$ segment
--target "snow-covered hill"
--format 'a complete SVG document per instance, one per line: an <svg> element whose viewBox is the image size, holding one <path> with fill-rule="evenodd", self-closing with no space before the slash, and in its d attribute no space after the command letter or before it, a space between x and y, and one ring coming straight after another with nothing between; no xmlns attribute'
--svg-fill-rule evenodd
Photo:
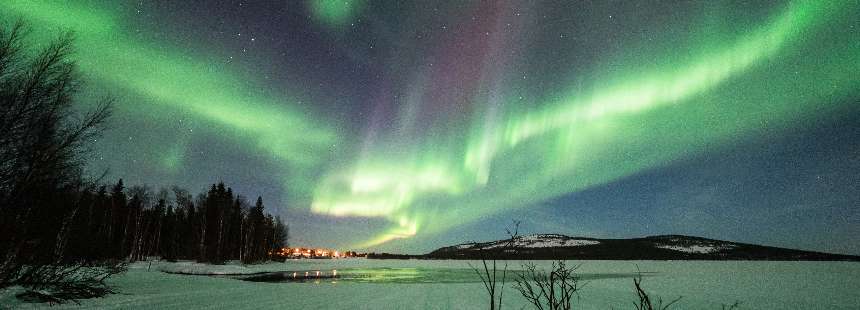
<svg viewBox="0 0 860 310"><path fill-rule="evenodd" d="M595 245L601 243L595 239L567 237L569 236L556 234L534 234L532 235L520 236L513 239L495 241L484 243L465 243L454 246L459 249L483 250L501 248L541 248L564 247L568 247L590 245Z"/></svg>
<svg viewBox="0 0 860 310"><path fill-rule="evenodd" d="M772 247L680 235L666 235L627 239L603 239L567 236L558 234L535 234L508 239L486 242L471 242L440 248L425 255L419 255L414 258L451 259L478 259L485 258L508 259L597 259L620 260L638 259L645 260L825 260L860 260L860 257ZM387 258L383 256L373 258Z"/></svg>
<svg viewBox="0 0 860 310"><path fill-rule="evenodd" d="M654 246L658 248L688 253L699 254L712 254L736 248L737 244L730 242L700 238L692 238L684 236L659 236L652 239L658 239L658 241L654 242Z"/></svg>

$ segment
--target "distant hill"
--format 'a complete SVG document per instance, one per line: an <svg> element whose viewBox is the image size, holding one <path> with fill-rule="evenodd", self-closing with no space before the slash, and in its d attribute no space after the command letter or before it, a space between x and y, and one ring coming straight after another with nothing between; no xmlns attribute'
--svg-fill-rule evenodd
<svg viewBox="0 0 860 310"><path fill-rule="evenodd" d="M860 256L832 254L725 241L682 235L666 235L627 239L605 239L574 237L556 234L537 234L517 237L513 240L509 239L481 243L475 242L443 247L426 254L409 256L388 254L369 255L369 258L471 259L555 259L588 260L779 260L802 261L860 261Z"/></svg>

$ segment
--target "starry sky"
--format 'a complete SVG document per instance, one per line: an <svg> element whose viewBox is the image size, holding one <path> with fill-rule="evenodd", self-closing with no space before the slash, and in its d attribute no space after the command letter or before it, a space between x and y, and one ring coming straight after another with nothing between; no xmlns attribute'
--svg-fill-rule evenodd
<svg viewBox="0 0 860 310"><path fill-rule="evenodd" d="M9 1L0 2L0 17L6 25L19 17L29 23L34 48L45 45L63 29L75 32L79 70L86 84L79 101L83 110L105 95L116 98L115 114L105 135L94 142L88 168L94 176L107 171L106 179L124 178L126 184L179 185L197 193L220 179L251 200L262 195L269 211L284 217L291 226L291 244L413 253L464 241L501 239L511 219L522 220L521 232L617 238L670 233L860 255L860 129L860 4L856 1L372 1L352 0L262 1Z"/></svg>

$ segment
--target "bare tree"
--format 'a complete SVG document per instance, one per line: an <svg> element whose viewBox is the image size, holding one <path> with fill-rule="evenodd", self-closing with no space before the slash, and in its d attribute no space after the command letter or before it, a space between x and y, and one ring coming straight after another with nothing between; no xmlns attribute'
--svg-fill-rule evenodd
<svg viewBox="0 0 860 310"><path fill-rule="evenodd" d="M17 297L24 300L38 302L61 303L68 301L73 301L77 303L76 299L97 297L116 292L105 283L108 277L124 272L127 268L127 263L120 261L112 261L108 263L104 262L90 263L81 262L76 264L52 265L46 265L32 269L15 283L31 289L18 294Z"/></svg>
<svg viewBox="0 0 860 310"><path fill-rule="evenodd" d="M579 284L579 277L576 276L575 271L581 266L579 265L568 267L565 262L560 260L552 263L551 271L547 272L538 270L535 264L529 263L523 265L523 272L518 275L515 287L528 301L538 309L548 309L552 310L561 309L567 310L572 309L572 303L576 294L581 287Z"/></svg>
<svg viewBox="0 0 860 310"><path fill-rule="evenodd" d="M481 254L482 269L469 265L480 278L489 297L489 305L491 310L502 308L502 303L508 268L508 261L504 262L502 270L498 271L496 259L492 258L489 265L487 261L486 254L483 248L479 250ZM503 247L503 251L513 247L518 236L518 232L520 221L513 220L511 228L506 228L506 232L510 238L508 239Z"/></svg>
<svg viewBox="0 0 860 310"><path fill-rule="evenodd" d="M0 286L23 285L35 288L71 289L74 283L102 282L92 274L101 274L97 270L103 267L111 273L120 269L106 267L118 265L83 260L66 256L66 245L69 239L70 225L85 203L81 195L95 187L93 183L83 177L84 156L89 150L87 146L100 134L110 114L111 100L104 100L96 104L93 110L81 113L73 108L75 95L80 86L75 65L70 59L73 52L73 37L70 33L63 34L33 57L25 56L25 27L21 21L10 27L0 24Z"/></svg>
<svg viewBox="0 0 860 310"><path fill-rule="evenodd" d="M652 298L644 289L641 284L642 282L642 276L641 270L633 280L637 295L638 301L633 302L634 309L639 310L665 310L681 300L682 296L679 297L669 302L664 305L662 298L658 297L654 301Z"/></svg>

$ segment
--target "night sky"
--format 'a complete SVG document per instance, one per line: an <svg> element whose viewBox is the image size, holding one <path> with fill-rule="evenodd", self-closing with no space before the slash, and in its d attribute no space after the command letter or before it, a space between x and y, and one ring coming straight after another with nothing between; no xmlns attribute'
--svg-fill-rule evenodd
<svg viewBox="0 0 860 310"><path fill-rule="evenodd" d="M511 219L522 220L521 232L621 238L670 233L860 255L860 137L860 4L856 1L450 1L126 1L18 1L0 1L0 16L5 24L23 17L38 48L64 29L75 31L79 70L87 85L78 100L84 110L106 95L118 99L108 132L93 144L88 170L94 176L107 170L106 183L122 177L127 184L178 185L198 193L220 179L252 201L260 194L269 211L283 216L291 228L291 244L416 253L463 241L501 239Z"/></svg>

